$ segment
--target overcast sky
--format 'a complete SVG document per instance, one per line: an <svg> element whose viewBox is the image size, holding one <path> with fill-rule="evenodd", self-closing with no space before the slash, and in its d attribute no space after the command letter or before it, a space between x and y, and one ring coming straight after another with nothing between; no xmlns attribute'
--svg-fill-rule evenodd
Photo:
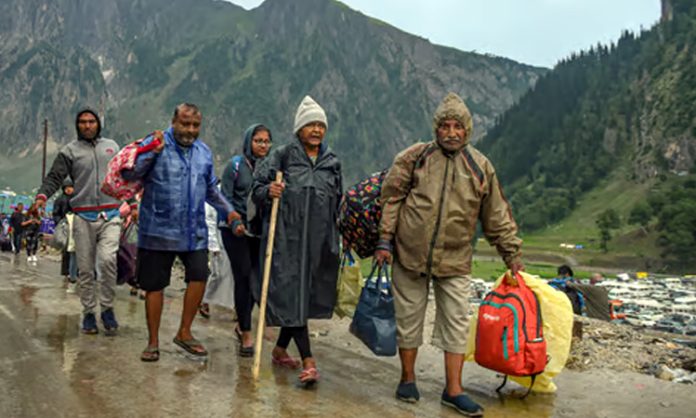
<svg viewBox="0 0 696 418"><path fill-rule="evenodd" d="M650 28L660 17L660 0L420 0L342 0L345 4L366 14L375 17L403 30L427 38L434 43L450 46L466 51L474 51L507 57L524 63L549 67L572 52L587 49L598 42L607 43L617 39L623 29L639 31L641 27ZM262 4L262 0L226 0L250 9Z"/></svg>

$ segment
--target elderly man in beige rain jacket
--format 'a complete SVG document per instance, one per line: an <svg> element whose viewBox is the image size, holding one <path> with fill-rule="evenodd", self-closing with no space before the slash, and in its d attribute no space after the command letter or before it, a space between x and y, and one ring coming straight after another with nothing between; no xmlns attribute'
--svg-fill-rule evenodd
<svg viewBox="0 0 696 418"><path fill-rule="evenodd" d="M468 143L473 127L471 114L459 95L449 93L437 109L432 123L436 140L413 145L398 154L383 184L381 199L383 210L380 228L380 239L375 258L378 263L393 262L393 283L399 350L403 374L396 395L401 400L414 403L419 399L414 369L418 348L423 342L423 327L430 283L434 286L437 310L432 343L445 351L446 385L441 402L467 416L481 416L483 409L462 392L461 376L466 344L473 236L479 219L488 242L494 245L508 267L514 272L524 269L520 258L522 241L517 237L517 227L492 165L486 157Z"/></svg>

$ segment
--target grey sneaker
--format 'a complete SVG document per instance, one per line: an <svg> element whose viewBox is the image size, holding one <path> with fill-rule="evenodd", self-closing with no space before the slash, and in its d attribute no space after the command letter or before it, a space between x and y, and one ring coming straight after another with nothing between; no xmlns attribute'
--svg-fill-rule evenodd
<svg viewBox="0 0 696 418"><path fill-rule="evenodd" d="M66 293L71 294L76 294L77 292L77 283L75 282L69 282L66 289Z"/></svg>

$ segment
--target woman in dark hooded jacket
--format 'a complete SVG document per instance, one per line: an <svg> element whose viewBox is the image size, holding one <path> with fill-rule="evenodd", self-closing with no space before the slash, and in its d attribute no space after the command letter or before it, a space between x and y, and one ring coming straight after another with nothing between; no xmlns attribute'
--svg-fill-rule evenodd
<svg viewBox="0 0 696 418"><path fill-rule="evenodd" d="M251 284L259 274L260 250L260 227L253 224L248 217L247 200L253 184L254 169L268 154L272 144L272 136L269 128L260 124L254 124L247 129L244 135L243 154L234 156L225 168L222 177L221 189L226 198L230 201L241 216L241 220L236 221L229 227L221 227L221 232L223 243L231 264L234 278L235 308L238 319L238 326L235 331L239 338L240 344L239 355L245 357L249 357L254 355L253 337L251 331L251 315L253 307Z"/></svg>
<svg viewBox="0 0 696 418"><path fill-rule="evenodd" d="M328 126L325 112L311 97L305 96L297 111L293 131L296 137L289 144L276 148L255 172L252 200L263 213L264 222L261 248L265 249L270 221L269 210L273 198L280 198L270 274L266 318L268 325L282 327L272 355L273 364L296 369L301 364L290 356L286 350L293 339L302 359L303 370L299 377L301 383L308 385L316 382L320 377L311 350L307 323L309 319L331 319L336 301L336 287L339 265L339 233L337 227L338 209L342 191L341 164L324 139ZM281 171L284 175L282 183L275 182L276 171ZM261 289L259 282L255 290Z"/></svg>

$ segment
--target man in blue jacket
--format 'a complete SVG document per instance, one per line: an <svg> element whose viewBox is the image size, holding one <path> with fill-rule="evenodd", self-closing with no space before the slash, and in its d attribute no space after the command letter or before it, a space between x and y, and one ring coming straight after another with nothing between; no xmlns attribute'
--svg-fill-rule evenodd
<svg viewBox="0 0 696 418"><path fill-rule="evenodd" d="M161 142L157 147L138 156L134 169L121 172L126 180L142 179L144 187L140 208L137 265L139 286L146 291L146 313L149 336L148 346L141 355L142 361L157 361L159 357L159 343L158 334L163 304L163 289L169 285L172 265L177 256L185 266L185 280L187 284L180 327L173 342L195 356L206 356L207 352L203 345L191 335L191 325L203 296L208 275L208 233L205 218L205 202L209 202L230 224L240 216L216 187L217 179L214 174L211 150L198 138L202 116L196 105L185 103L176 107L171 127L164 132L158 131L148 137L141 143L141 148L156 140Z"/></svg>

